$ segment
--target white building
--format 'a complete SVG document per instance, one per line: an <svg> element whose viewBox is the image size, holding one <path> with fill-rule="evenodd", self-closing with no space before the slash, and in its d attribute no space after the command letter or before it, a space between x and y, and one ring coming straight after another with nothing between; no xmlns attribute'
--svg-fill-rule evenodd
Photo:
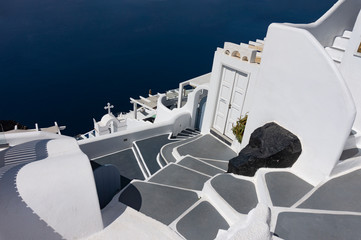
<svg viewBox="0 0 361 240"><path fill-rule="evenodd" d="M69 137L40 131L4 134L3 138L9 146L0 150L0 239L9 239L230 239L359 239L361 219L361 145L360 141L361 83L361 0L340 0L316 22L308 24L270 24L265 40L258 40L244 44L225 43L223 48L216 49L211 73L180 83L177 100L164 94L158 96L155 122L141 123L136 127L128 128L109 111L99 123L94 121L96 132L93 137L77 141ZM275 122L298 137L302 145L302 152L293 167L280 169L260 168L253 178L226 173L229 160L234 157L247 145L254 130L270 122ZM231 129L236 120L245 114L249 115L242 144L236 140ZM195 89L186 96L183 89L189 84ZM170 102L178 107L169 107Z"/></svg>

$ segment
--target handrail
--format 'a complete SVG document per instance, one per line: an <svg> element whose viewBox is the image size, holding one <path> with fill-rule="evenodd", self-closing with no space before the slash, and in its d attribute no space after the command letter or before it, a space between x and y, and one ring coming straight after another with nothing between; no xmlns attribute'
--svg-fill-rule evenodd
<svg viewBox="0 0 361 240"><path fill-rule="evenodd" d="M312 23L306 24L293 24L287 23L287 25L298 28L304 29L308 31L320 42L323 47L332 46L335 37L342 35L345 30L351 31L357 18L359 11L361 7L361 1L357 0L340 0L335 3L333 7L331 8L322 16L316 21Z"/></svg>

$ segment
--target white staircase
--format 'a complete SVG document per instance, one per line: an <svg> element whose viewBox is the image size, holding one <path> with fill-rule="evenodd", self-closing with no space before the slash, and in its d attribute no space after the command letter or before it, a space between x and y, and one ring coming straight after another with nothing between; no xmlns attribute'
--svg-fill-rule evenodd
<svg viewBox="0 0 361 240"><path fill-rule="evenodd" d="M333 59L337 66L339 66L341 63L350 38L353 32L345 30L342 36L337 36L334 40L333 45L330 47L325 47L325 49L332 59Z"/></svg>

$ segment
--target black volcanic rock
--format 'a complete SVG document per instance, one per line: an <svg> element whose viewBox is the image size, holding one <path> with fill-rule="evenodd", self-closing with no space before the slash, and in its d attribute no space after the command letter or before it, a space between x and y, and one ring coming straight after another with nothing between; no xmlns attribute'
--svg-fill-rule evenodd
<svg viewBox="0 0 361 240"><path fill-rule="evenodd" d="M258 169L263 167L274 168L286 168L292 166L298 158L302 151L301 141L292 133L273 122L272 123L268 123L261 127L256 129L251 135L249 143L244 149L242 149L238 156L230 160L228 166L228 173L232 173L240 175L253 176Z"/></svg>
<svg viewBox="0 0 361 240"><path fill-rule="evenodd" d="M14 130L14 128L17 124L18 128L19 129L25 129L23 130L27 129L27 127L15 121L11 120L0 120L0 132L1 132L5 131L4 132L12 130Z"/></svg>

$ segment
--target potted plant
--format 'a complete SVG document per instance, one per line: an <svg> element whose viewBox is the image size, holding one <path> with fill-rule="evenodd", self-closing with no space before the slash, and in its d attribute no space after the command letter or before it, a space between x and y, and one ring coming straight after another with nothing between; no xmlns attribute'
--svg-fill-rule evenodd
<svg viewBox="0 0 361 240"><path fill-rule="evenodd" d="M232 130L233 134L234 134L239 142L240 144L242 141L243 136L247 121L248 115L249 114L244 114L246 115L242 118L241 116L235 124L234 126L232 123Z"/></svg>

